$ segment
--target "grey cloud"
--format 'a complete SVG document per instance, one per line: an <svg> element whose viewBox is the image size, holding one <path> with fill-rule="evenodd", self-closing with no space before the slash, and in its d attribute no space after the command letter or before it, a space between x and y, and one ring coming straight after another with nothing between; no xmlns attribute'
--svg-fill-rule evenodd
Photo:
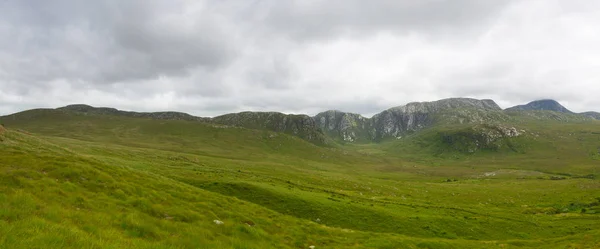
<svg viewBox="0 0 600 249"><path fill-rule="evenodd" d="M261 86L268 89L287 89L291 86L289 82L293 82L294 73L294 69L292 65L287 61L283 59L277 58L271 59L262 59L266 62L262 65L257 67L253 67L249 68L245 75L247 76L247 80L254 85Z"/></svg>
<svg viewBox="0 0 600 249"><path fill-rule="evenodd" d="M147 1L142 1L137 4L128 6L122 9L112 25L114 42L118 49L114 54L114 67L107 69L108 81L118 81L132 79L140 79L156 77L158 75L180 76L187 73L187 71L196 67L205 67L212 69L223 65L228 62L234 50L229 43L235 41L235 37L227 35L224 25L219 24L220 20L207 10L198 13L192 18L174 18L161 16L163 9L146 7Z"/></svg>
<svg viewBox="0 0 600 249"><path fill-rule="evenodd" d="M377 96L372 96L343 98L331 96L327 93L316 94L315 92L308 92L301 90L288 89L288 90L275 92L267 90L254 93L253 95L241 97L244 104L244 110L263 111L277 111L287 113L299 113L311 115L315 115L320 112L328 110L337 110L362 114L369 116L388 108L391 107L385 103ZM298 90L304 93L305 94L298 94Z"/></svg>
<svg viewBox="0 0 600 249"><path fill-rule="evenodd" d="M497 0L406 0L394 1L324 0L304 1L252 0L208 0L198 1L176 0L118 0L96 1L56 0L6 0L0 2L0 114L34 107L54 107L78 102L134 110L146 111L170 109L205 116L245 110L274 111L315 114L328 108L368 115L413 101L425 101L458 96L495 99L505 107L525 103L538 98L553 98L566 102L573 111L600 110L600 102L596 95L600 90L597 60L600 56L599 3L592 1Z"/></svg>
<svg viewBox="0 0 600 249"><path fill-rule="evenodd" d="M268 10L253 17L264 22L270 28L279 32L286 33L295 39L326 38L335 38L342 34L351 35L362 35L379 31L390 31L404 33L454 32L462 33L472 27L479 26L496 17L511 1L507 0L492 1L466 0L449 1L443 0L425 0L421 1L405 0L394 1L378 0L366 2L359 0L307 1L295 0L297 1L261 1L261 6Z"/></svg>
<svg viewBox="0 0 600 249"><path fill-rule="evenodd" d="M191 69L202 67L210 69L221 67L231 60L235 52L232 43L236 38L228 34L222 19L207 10L199 10L189 18L179 15L184 6L174 8L165 1L121 1L91 2L85 4L80 1L69 1L63 0L58 2L38 1L9 1L5 4L7 17L3 23L7 28L3 36L19 38L2 42L5 48L13 49L12 58L7 58L13 65L6 65L15 73L11 76L20 81L36 82L52 80L59 78L107 83L155 78L162 75L169 76L178 76L187 75Z"/></svg>

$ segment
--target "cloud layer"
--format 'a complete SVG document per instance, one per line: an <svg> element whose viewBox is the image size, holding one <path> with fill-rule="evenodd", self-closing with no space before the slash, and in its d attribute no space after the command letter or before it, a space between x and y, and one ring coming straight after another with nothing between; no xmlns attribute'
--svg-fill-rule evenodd
<svg viewBox="0 0 600 249"><path fill-rule="evenodd" d="M450 97L492 98L504 107L552 97L574 111L600 110L600 31L600 2L579 0L503 0L495 1L461 0L387 1L331 0L259 0L153 1L135 0L79 1L7 0L0 2L0 115L37 107L56 107L73 103L81 103L142 111L176 110L204 116L247 110L313 114L328 109L336 109L370 115L384 109L414 101L427 101Z"/></svg>

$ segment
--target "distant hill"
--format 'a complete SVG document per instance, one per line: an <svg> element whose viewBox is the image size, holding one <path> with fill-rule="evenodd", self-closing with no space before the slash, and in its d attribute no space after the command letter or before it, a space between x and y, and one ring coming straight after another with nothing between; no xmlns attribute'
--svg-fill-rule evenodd
<svg viewBox="0 0 600 249"><path fill-rule="evenodd" d="M327 134L345 142L365 141L369 142L374 141L379 141L388 138L399 138L406 134L414 132L438 123L471 123L492 122L495 120L507 120L509 117L501 113L502 109L492 100L481 100L466 98L451 98L430 102L414 102L401 106L391 108L375 115L371 118L365 118L357 114L334 111L329 111L321 113L313 117L319 126Z"/></svg>
<svg viewBox="0 0 600 249"><path fill-rule="evenodd" d="M484 113L501 111L501 108L492 100L481 100L466 98L450 98L431 102L415 102L409 103L403 106L394 107L373 116L372 119L376 129L374 139L383 139L389 137L393 137L397 138L407 133L417 131L432 125L437 121L452 120L458 123L483 122L492 122L493 120L486 116L470 115L474 113ZM442 113L446 114L446 118L440 119Z"/></svg>
<svg viewBox="0 0 600 249"><path fill-rule="evenodd" d="M250 129L267 130L284 133L296 136L308 141L314 144L323 145L327 143L326 137L316 125L312 118L306 115L290 115L274 112L246 112L222 115L214 118L202 117L194 116L186 113L176 112L135 112L118 110L114 108L100 107L94 107L87 105L78 104L52 109L38 109L35 112L27 111L3 117L0 119L35 119L39 117L50 115L57 116L60 112L69 113L75 113L81 115L101 115L151 119L166 120L178 120L193 121L205 123L241 127Z"/></svg>
<svg viewBox="0 0 600 249"><path fill-rule="evenodd" d="M505 109L507 111L529 111L533 110L542 111L552 111L564 113L573 113L573 112L569 110L556 101L554 100L549 99L546 99L542 100L538 100L527 103L529 104L515 106Z"/></svg>
<svg viewBox="0 0 600 249"><path fill-rule="evenodd" d="M583 115L587 117L595 119L600 120L600 114L599 112L595 112L589 111L591 112L585 112L580 114Z"/></svg>
<svg viewBox="0 0 600 249"><path fill-rule="evenodd" d="M242 112L218 116L210 119L210 122L220 124L242 127L252 129L269 130L294 135L316 144L326 144L326 140L325 136L312 118L306 115L291 115L275 112Z"/></svg>
<svg viewBox="0 0 600 249"><path fill-rule="evenodd" d="M372 140L374 128L371 120L360 115L361 114L350 113L334 110L331 110L322 112L313 117L314 120L317 125L324 133L332 138L347 142L368 142Z"/></svg>
<svg viewBox="0 0 600 249"><path fill-rule="evenodd" d="M244 112L221 115L213 118L195 116L180 112L140 112L124 111L106 107L95 107L81 104L71 105L50 110L68 113L76 113L80 115L103 115L164 120L180 120L200 122L209 124L241 127L251 129L274 131L296 136L317 145L332 145L333 141L344 143L367 143L378 142L390 139L400 139L406 136L434 126L447 125L484 125L512 127L516 124L530 121L549 120L561 122L583 122L595 119L600 119L600 113L594 112L589 112L578 114L572 112L554 100L537 100L524 105L519 105L503 110L491 99L449 98L436 101L426 102L413 102L385 110L369 118L364 117L359 114L333 110L322 112L312 117L305 115L293 115L276 112ZM21 119L28 118L32 115L56 115L42 112L24 112L17 116ZM0 119L15 118L14 114Z"/></svg>
<svg viewBox="0 0 600 249"><path fill-rule="evenodd" d="M63 107L57 108L57 110L71 111L76 112L90 114L110 115L114 115L132 117L149 118L156 119L177 120L200 121L209 121L209 118L196 117L186 113L169 111L167 112L140 112L124 111L118 110L114 108L102 107L93 107L88 105L80 104L76 104L74 105L70 105Z"/></svg>

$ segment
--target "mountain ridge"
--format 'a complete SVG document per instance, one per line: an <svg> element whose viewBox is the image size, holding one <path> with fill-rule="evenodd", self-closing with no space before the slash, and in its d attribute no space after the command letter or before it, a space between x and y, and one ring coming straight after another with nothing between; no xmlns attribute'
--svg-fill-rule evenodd
<svg viewBox="0 0 600 249"><path fill-rule="evenodd" d="M194 116L187 113L171 111L155 112L143 112L127 111L119 110L115 108L105 107L94 107L89 105L83 104L73 104L62 107L56 108L58 110L72 111L82 113L96 114L109 115L114 115L136 117L145 118L162 119L177 120L200 121L207 121L209 118Z"/></svg>
<svg viewBox="0 0 600 249"><path fill-rule="evenodd" d="M583 120L592 119L600 119L600 113L594 112L588 112L577 114L570 111L555 100L541 100L533 101L527 104L511 107L504 110L491 99L455 98L448 98L435 101L423 102L412 102L387 109L368 118L356 113L345 112L338 110L330 110L319 113L312 117L305 114L286 114L279 112L254 112L250 111L226 114L214 117L200 117L181 112L166 111L162 112L142 112L124 111L107 107L95 107L83 104L68 105L54 109L60 111L73 112L85 115L114 115L138 118L147 118L163 120L182 120L241 127L251 129L267 130L284 133L296 136L318 145L325 145L331 139L344 143L354 143L375 142L387 139L400 139L404 136L438 124L498 124L514 121L516 115L523 115L532 117L539 120L550 119L561 121L569 120L572 116ZM564 117L560 115L572 115Z"/></svg>
<svg viewBox="0 0 600 249"><path fill-rule="evenodd" d="M600 120L600 112L588 111L590 112L585 112L579 114L595 119Z"/></svg>
<svg viewBox="0 0 600 249"><path fill-rule="evenodd" d="M554 100L550 99L543 99L539 100L536 100L528 103L524 105L519 105L515 106L505 109L507 111L520 111L537 110L554 111L564 113L573 113L573 112L569 110L558 102Z"/></svg>
<svg viewBox="0 0 600 249"><path fill-rule="evenodd" d="M326 144L327 140L325 136L311 117L303 114L285 114L278 112L252 112L248 111L246 112L232 113L218 116L211 119L207 122L225 125L230 125L252 129L263 129L290 134L300 137L308 141L318 144Z"/></svg>

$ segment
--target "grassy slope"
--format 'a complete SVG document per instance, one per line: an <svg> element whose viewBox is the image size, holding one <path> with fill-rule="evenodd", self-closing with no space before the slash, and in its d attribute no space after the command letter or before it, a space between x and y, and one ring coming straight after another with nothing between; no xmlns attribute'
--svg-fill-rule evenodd
<svg viewBox="0 0 600 249"><path fill-rule="evenodd" d="M484 150L474 153L458 153L450 146L443 143L441 137L446 134L455 134L470 131L470 125L448 126L430 128L419 133L405 138L401 141L389 141L380 145L372 145L357 146L360 150L373 153L390 155L430 165L443 165L485 168L500 168L523 169L570 176L586 176L591 174L600 177L599 161L600 157L600 122L562 122L530 121L519 122L514 125L504 125L508 127L513 126L525 131L520 137L506 139L502 142L511 146L503 146L496 151Z"/></svg>
<svg viewBox="0 0 600 249"><path fill-rule="evenodd" d="M559 181L546 180L550 175L544 172L516 170L514 165L475 156L465 159L424 156L370 156L351 148L346 150L321 148L282 134L233 128L218 128L185 121L159 121L117 117L75 115L62 112L34 111L1 120L9 126L33 132L36 136L13 132L3 142L1 167L6 190L1 228L24 237L36 226L61 228L66 232L48 231L42 235L74 248L84 241L97 241L89 247L151 247L156 245L188 248L192 247L255 248L283 247L304 248L313 243L321 248L357 247L394 248L414 247L434 248L518 246L557 247L598 244L596 197L600 197L600 183L596 180L575 178ZM358 150L381 153L402 151L402 147L393 142L379 146L357 146ZM46 240L23 242L4 236L0 245L28 247L30 243L55 245ZM109 188L88 188L86 183L99 175L113 179ZM590 171L589 165L580 167L576 164L556 169L561 173L573 169L582 173ZM226 221L223 227L211 224L215 216ZM30 209L19 209L19 197L30 204ZM240 222L250 219L258 225L250 228ZM102 235L86 230L85 225L93 227ZM491 171L497 173L495 177L481 177ZM84 209L87 216L74 217ZM126 222L141 222L140 228ZM53 220L46 215L55 212ZM478 168L471 166L479 159ZM447 177L458 181L446 182ZM514 160L512 155L502 159Z"/></svg>
<svg viewBox="0 0 600 249"><path fill-rule="evenodd" d="M317 245L321 248L333 247L360 248L367 244L376 247L415 247L420 244L443 245L455 245L459 242L427 239L416 239L400 235L384 234L373 236L368 233L331 228L312 222L277 213L251 203L202 190L144 170L136 170L138 161L130 158L114 158L81 154L27 134L10 131L2 135L0 173L0 248L306 248L310 245ZM212 223L215 218L226 223L221 226ZM477 245L468 241L462 243ZM122 153L137 153L118 151Z"/></svg>

